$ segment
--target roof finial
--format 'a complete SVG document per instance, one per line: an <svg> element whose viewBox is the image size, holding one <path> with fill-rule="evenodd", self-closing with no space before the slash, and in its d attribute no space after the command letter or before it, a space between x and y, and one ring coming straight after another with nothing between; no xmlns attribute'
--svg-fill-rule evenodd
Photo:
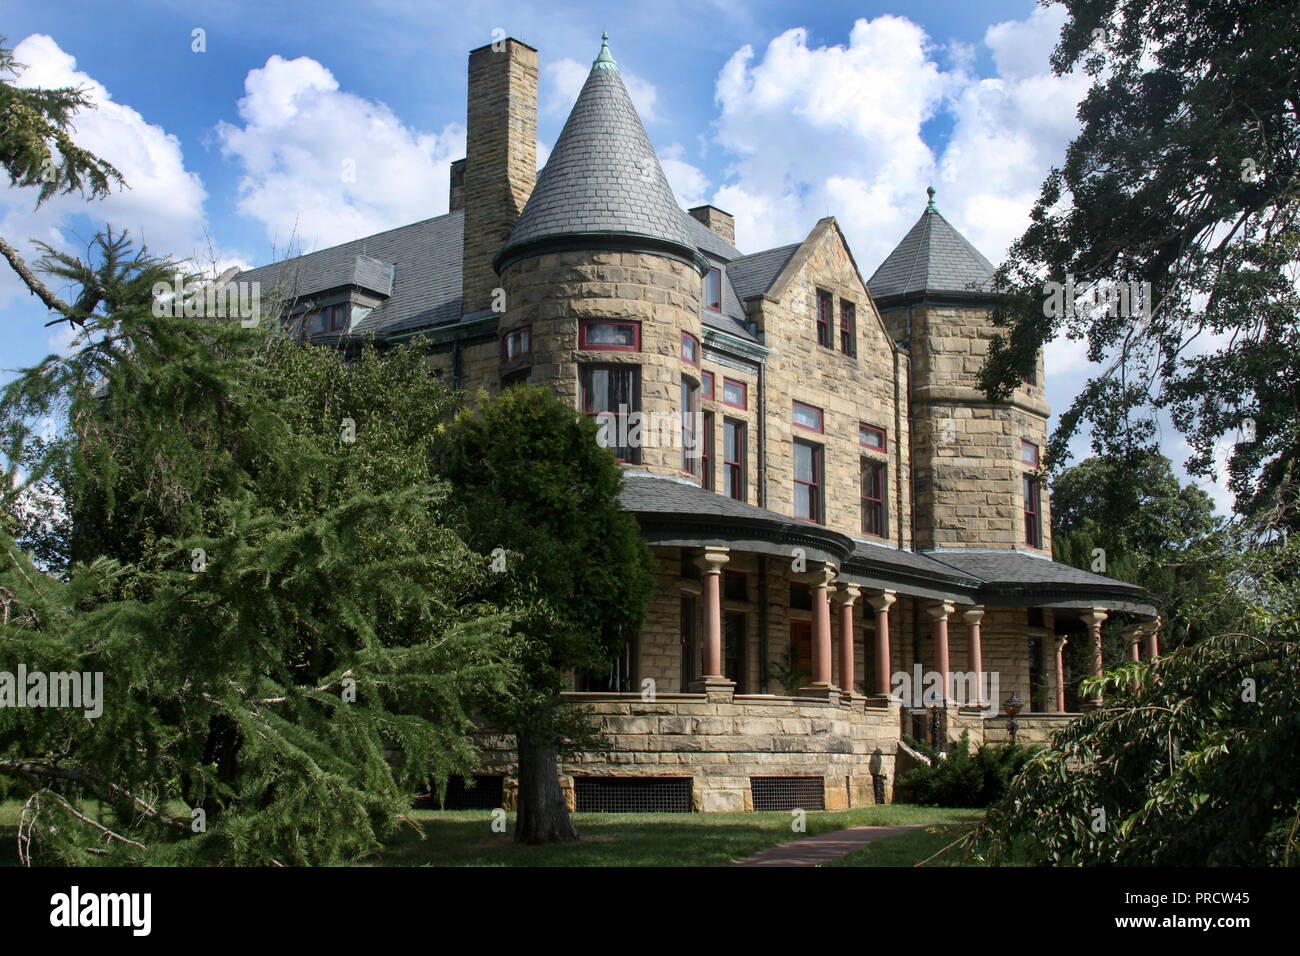
<svg viewBox="0 0 1300 956"><path fill-rule="evenodd" d="M602 33L602 46L599 55L593 63L593 68L610 69L617 70L617 65L610 52L608 46L608 31Z"/></svg>
<svg viewBox="0 0 1300 956"><path fill-rule="evenodd" d="M937 208L934 201L936 191L933 186L927 187L928 203L926 208L926 212L937 212Z"/></svg>

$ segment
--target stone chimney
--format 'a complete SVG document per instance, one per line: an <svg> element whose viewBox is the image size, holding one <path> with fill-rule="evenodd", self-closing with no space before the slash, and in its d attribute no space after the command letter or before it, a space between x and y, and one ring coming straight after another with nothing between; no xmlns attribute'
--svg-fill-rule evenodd
<svg viewBox="0 0 1300 956"><path fill-rule="evenodd" d="M450 168L449 203L449 213L465 208L464 194L466 159L461 159L453 162Z"/></svg>
<svg viewBox="0 0 1300 956"><path fill-rule="evenodd" d="M708 204L689 209L689 214L731 245L735 245L735 221L732 215Z"/></svg>
<svg viewBox="0 0 1300 956"><path fill-rule="evenodd" d="M499 280L491 264L493 257L506 243L535 185L538 82L538 51L514 39L507 38L469 53L467 112L467 149L460 199L465 212L463 249L462 312L468 314L489 309ZM456 169L453 165L451 209L457 208Z"/></svg>

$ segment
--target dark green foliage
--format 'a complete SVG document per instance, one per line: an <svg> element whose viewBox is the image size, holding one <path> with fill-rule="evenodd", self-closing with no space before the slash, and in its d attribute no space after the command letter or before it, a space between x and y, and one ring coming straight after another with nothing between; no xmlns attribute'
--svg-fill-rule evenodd
<svg viewBox="0 0 1300 956"><path fill-rule="evenodd" d="M1059 473L1052 487L1053 556L1056 560L1142 586L1162 616L1161 643L1166 650L1231 629L1245 611L1229 582L1239 564L1237 532L1215 516L1209 496L1193 485L1180 485L1167 458L1152 454L1136 454L1129 460L1093 457ZM1119 663L1125 654L1118 631L1126 623L1116 616L1104 624L1106 663ZM1090 652L1083 642L1071 642L1065 652L1082 654L1085 673L1091 667ZM1104 552L1104 567L1094 567L1096 549Z"/></svg>
<svg viewBox="0 0 1300 956"><path fill-rule="evenodd" d="M1189 465L1195 474L1212 475L1216 445L1227 439L1229 472L1239 511L1264 513L1293 498L1294 467L1300 444L1300 329L1300 296L1294 283L1300 223L1300 7L1271 0L1063 0L1068 16L1052 61L1059 73L1080 66L1095 80L1079 111L1084 128L1069 147L1062 167L1050 171L1025 233L1014 244L997 277L1007 294L994 315L1007 331L991 344L982 383L992 396L1006 396L1032 364L1040 345L1060 335L1087 342L1089 358L1114 362L1084 387L1054 433L1047 463L1063 461L1069 440L1086 421L1098 451L1120 456L1154 448L1158 438L1155 414L1164 408L1195 451ZM1154 305L1151 322L1106 310L1044 315L1045 281L1064 282L1067 274L1079 282L1151 283Z"/></svg>
<svg viewBox="0 0 1300 956"><path fill-rule="evenodd" d="M961 738L945 758L924 743L905 737L910 746L931 760L931 766L920 765L901 774L896 783L900 799L910 803L955 808L985 808L1001 797L1012 780L1034 753L1034 749L1010 743L983 744L972 753L968 731L964 731Z"/></svg>
<svg viewBox="0 0 1300 956"><path fill-rule="evenodd" d="M91 198L100 198L108 194L112 184L125 185L121 175L111 164L76 145L71 136L72 118L78 111L95 108L83 88L20 88L11 80L20 73L23 65L15 62L4 36L0 36L0 164L9 175L12 186L39 186L37 205L59 192L88 191Z"/></svg>
<svg viewBox="0 0 1300 956"><path fill-rule="evenodd" d="M548 388L515 386L492 398L481 394L474 410L461 413L450 431L445 449L445 471L455 490L454 499L463 518L466 540L483 555L493 555L499 572L491 594L516 616L516 678L507 693L486 699L483 707L492 724L516 735L520 763L520 810L515 839L527 843L561 842L577 839L558 786L556 757L580 749L599 749L602 742L584 710L565 703L560 695L572 672L607 673L611 662L638 631L654 585L653 559L634 519L617 501L623 477L611 454L597 443L595 422L561 403Z"/></svg>
<svg viewBox="0 0 1300 956"><path fill-rule="evenodd" d="M70 710L0 708L0 776L8 794L26 800L33 858L44 861L283 863L327 864L358 858L407 817L411 792L473 767L469 710L478 696L500 696L511 678L510 618L489 601L487 562L466 547L445 521L448 487L436 474L432 443L454 404L415 352L362 353L349 369L338 352L298 346L278 334L274 318L251 330L234 320L154 315L152 285L175 271L113 236L99 239L93 265L53 256L46 264L60 277L94 293L103 310L90 314L71 358L51 359L17 379L0 397L0 441L9 473L26 479L3 497L7 526L42 544L43 568L9 536L0 541L0 595L6 603L1 668L96 671L104 674L104 714L93 722ZM37 441L32 426L49 415L60 427ZM191 809L206 813L206 832L193 832ZM355 425L355 441L345 440L345 417ZM44 482L46 497L32 497L33 481Z"/></svg>
<svg viewBox="0 0 1300 956"><path fill-rule="evenodd" d="M1127 664L1085 685L1085 692L1102 691L1107 707L1079 717L1056 735L1051 747L1037 754L988 815L971 848L980 859L996 861L1019 856L1036 865L1117 865L1140 866L1272 865L1300 863L1300 769L1294 756L1300 746L1300 713L1294 705L1300 690L1300 646L1297 642L1297 602L1294 584L1295 545L1270 545L1247 552L1248 562L1236 585L1253 606L1241 621L1241 632L1207 638L1154 662Z"/></svg>

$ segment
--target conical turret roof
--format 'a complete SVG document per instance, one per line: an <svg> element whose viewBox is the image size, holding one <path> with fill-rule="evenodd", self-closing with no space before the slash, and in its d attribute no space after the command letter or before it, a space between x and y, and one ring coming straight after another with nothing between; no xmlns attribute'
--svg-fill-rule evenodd
<svg viewBox="0 0 1300 956"><path fill-rule="evenodd" d="M656 155L608 49L607 38L509 240L494 262L497 268L555 245L571 247L582 240L645 240L658 247L667 247L693 261L699 254Z"/></svg>
<svg viewBox="0 0 1300 956"><path fill-rule="evenodd" d="M991 292L994 266L939 213L934 201L935 190L931 187L927 190L929 201L922 215L897 246L868 280L868 289L873 299L879 300L924 293L975 294Z"/></svg>

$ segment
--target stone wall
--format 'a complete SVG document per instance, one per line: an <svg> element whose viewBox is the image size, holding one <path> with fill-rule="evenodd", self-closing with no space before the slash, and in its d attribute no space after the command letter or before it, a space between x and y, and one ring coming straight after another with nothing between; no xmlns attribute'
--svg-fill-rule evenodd
<svg viewBox="0 0 1300 956"><path fill-rule="evenodd" d="M573 694L570 701L587 707L611 741L610 754L584 754L561 765L561 783L573 808L573 777L583 775L692 777L693 809L705 812L752 810L751 776L821 776L824 781L824 807L836 810L874 804L869 762L875 750L881 750L887 800L892 791L899 718L897 708L873 708L858 700L853 706L781 697L740 697L725 701L710 700L703 695L661 695L652 703L628 696ZM479 741L485 748L484 773L505 775L506 807L513 807L517 789L517 764L510 737L484 734Z"/></svg>
<svg viewBox="0 0 1300 956"><path fill-rule="evenodd" d="M580 408L579 365L628 365L640 367L642 414L670 416L666 421L680 416L682 380L700 383L700 368L681 360L681 332L686 331L699 340L701 279L694 267L677 260L651 254L597 251L551 253L523 260L510 266L503 276L507 309L500 324L499 337L526 326L531 327L532 354L500 367L501 375L530 367L534 384L550 384L565 403ZM583 319L633 320L640 323L640 351L580 350L578 329ZM682 450L679 442L667 447L642 447L639 469L676 476L682 475Z"/></svg>
<svg viewBox="0 0 1300 956"><path fill-rule="evenodd" d="M767 508L793 516L793 442L800 438L824 446L826 524L839 532L861 537L860 470L863 456L887 462L887 537L893 544L910 547L909 496L910 441L905 380L907 358L897 350L882 324L838 227L829 219L818 224L800 252L777 283L775 301L765 297L748 305L771 351L765 370L768 416ZM833 348L817 343L817 290L833 294ZM841 301L854 302L856 315L856 356L845 356L840 349ZM823 409L823 433L810 432L792 424L792 408L795 401ZM859 440L859 423L885 429L888 447L884 455L863 448Z"/></svg>
<svg viewBox="0 0 1300 956"><path fill-rule="evenodd" d="M1021 462L1021 441L1030 441L1044 453L1049 409L1045 402L1044 373L1041 353L1032 382L1018 387L1008 401L990 403L979 387L979 375L995 332L988 308L965 305L922 303L908 308L892 310L884 316L891 333L901 339L910 337L915 468L916 544L919 549L951 547L1025 548L1023 474L1034 469ZM1050 555L1050 505L1046 488L1041 489L1041 553Z"/></svg>

